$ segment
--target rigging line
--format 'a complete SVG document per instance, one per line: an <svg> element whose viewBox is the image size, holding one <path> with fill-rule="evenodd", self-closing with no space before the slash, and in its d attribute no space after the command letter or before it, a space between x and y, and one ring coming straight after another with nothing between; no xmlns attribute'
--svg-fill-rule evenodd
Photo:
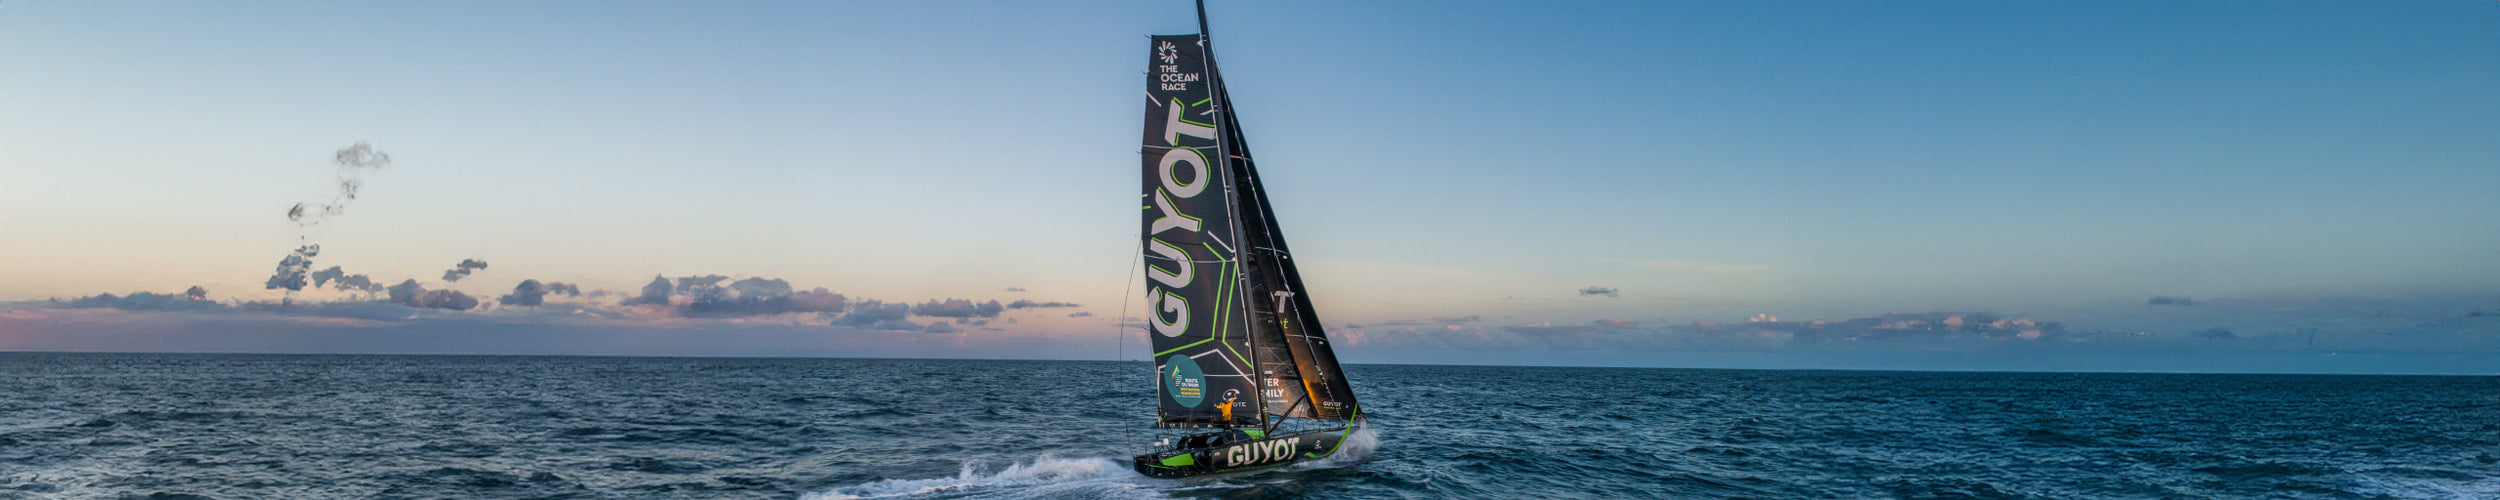
<svg viewBox="0 0 2500 500"><path fill-rule="evenodd" d="M1142 264L1143 258L1132 258L1132 266L1122 283L1123 293L1122 306L1120 316L1114 318L1113 322L1115 351L1114 363L1118 363L1121 359L1125 358L1126 314L1130 306L1131 294L1136 291L1132 285L1138 281L1138 266ZM1137 248L1129 255L1136 256L1143 255L1146 238L1139 237ZM1153 387L1160 388L1161 366L1154 366ZM1132 441L1136 439L1136 429L1132 426L1127 426L1127 437ZM1116 393L1120 384L1113 382L1111 389ZM1110 380L1117 381L1116 376Z"/></svg>
<svg viewBox="0 0 2500 500"><path fill-rule="evenodd" d="M1114 319L1116 353L1114 362L1124 358L1126 318L1132 295L1136 290L1130 286L1138 276L1138 267L1142 262L1143 258L1132 258L1132 267L1124 278L1122 285L1123 293L1122 306L1120 316ZM1139 238L1137 248L1129 255L1142 257L1145 244L1145 238Z"/></svg>

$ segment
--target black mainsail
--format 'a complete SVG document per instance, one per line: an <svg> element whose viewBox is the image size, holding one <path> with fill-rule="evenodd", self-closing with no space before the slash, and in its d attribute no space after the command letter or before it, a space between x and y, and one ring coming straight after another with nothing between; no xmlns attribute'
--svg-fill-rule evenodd
<svg viewBox="0 0 2500 500"><path fill-rule="evenodd" d="M1317 420L1345 420L1359 415L1354 397L1339 366L1270 207L1204 34L1152 36L1141 166L1143 173L1145 283L1157 374L1159 428L1270 427L1268 415Z"/></svg>
<svg viewBox="0 0 2500 500"><path fill-rule="evenodd" d="M1252 427L1262 422L1247 325L1241 303L1240 231L1233 199L1231 162L1218 160L1226 153L1219 129L1211 66L1202 35L1153 36L1141 163L1143 176L1145 287L1158 375L1159 427Z"/></svg>

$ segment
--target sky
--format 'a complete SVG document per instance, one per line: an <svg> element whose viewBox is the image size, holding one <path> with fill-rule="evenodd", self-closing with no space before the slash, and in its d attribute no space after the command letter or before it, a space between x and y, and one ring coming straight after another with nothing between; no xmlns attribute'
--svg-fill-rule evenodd
<svg viewBox="0 0 2500 500"><path fill-rule="evenodd" d="M1790 368L2500 372L2500 47L2500 9L2489 2L1216 2L1207 8L1227 85L1313 299L1349 361ZM1188 2L559 2L111 3L14 0L0 7L0 350L1133 358L1145 341L1120 320L1141 315L1134 204L1145 35L1196 32ZM303 244L321 245L311 267L461 293L484 306L456 311L375 291L267 289L273 266ZM525 280L580 286L534 307L499 302ZM820 289L841 306L720 308ZM340 169L334 153L361 142L390 157L378 168ZM195 285L209 293L195 305L119 300L136 292L176 295ZM459 281L436 279L465 258L492 264ZM2057 326L1979 326L1981 316Z"/></svg>

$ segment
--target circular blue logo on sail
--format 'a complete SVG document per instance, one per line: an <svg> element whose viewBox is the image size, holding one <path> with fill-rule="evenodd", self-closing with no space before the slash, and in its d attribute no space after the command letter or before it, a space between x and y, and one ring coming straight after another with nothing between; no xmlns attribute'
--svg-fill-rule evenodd
<svg viewBox="0 0 2500 500"><path fill-rule="evenodd" d="M1203 372L1193 359L1185 355L1173 355L1165 360L1161 378L1164 386L1164 393L1181 406L1194 408L1200 406L1205 397L1206 383Z"/></svg>

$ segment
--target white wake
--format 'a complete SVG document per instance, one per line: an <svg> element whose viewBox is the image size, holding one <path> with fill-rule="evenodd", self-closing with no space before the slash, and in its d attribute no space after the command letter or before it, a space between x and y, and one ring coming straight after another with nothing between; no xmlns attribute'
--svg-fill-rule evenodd
<svg viewBox="0 0 2500 500"><path fill-rule="evenodd" d="M804 494L800 500L935 499L1170 499L1168 492L1231 488L1290 481L1253 473L1243 477L1217 477L1216 481L1154 479L1135 473L1121 462L1108 457L1066 458L1043 456L1026 463L1015 463L994 471L981 462L966 462L955 477L920 479L888 479ZM1285 470L1298 471L1344 467L1367 462L1380 444L1375 430L1365 426L1351 433L1332 456L1291 466Z"/></svg>
<svg viewBox="0 0 2500 500"><path fill-rule="evenodd" d="M923 479L889 479L806 494L800 500L919 499L1032 499L1099 498L1130 499L1169 498L1159 491L1170 486L1142 476L1107 457L1065 459L1045 456L1028 463L1011 464L994 472L977 463L967 462L955 477Z"/></svg>
<svg viewBox="0 0 2500 500"><path fill-rule="evenodd" d="M1253 472L1244 477L1218 477L1216 481L1152 479L1135 473L1119 461L1107 457L1063 458L1044 456L1027 463L1015 463L994 471L980 462L966 462L955 477L920 479L888 479L804 494L800 500L931 499L1155 499L1170 498L1169 492L1215 489L1228 489L1290 481ZM1379 444L1377 433L1366 426L1349 435L1339 449L1330 457L1294 465L1286 470L1299 471L1350 466L1367 461Z"/></svg>

